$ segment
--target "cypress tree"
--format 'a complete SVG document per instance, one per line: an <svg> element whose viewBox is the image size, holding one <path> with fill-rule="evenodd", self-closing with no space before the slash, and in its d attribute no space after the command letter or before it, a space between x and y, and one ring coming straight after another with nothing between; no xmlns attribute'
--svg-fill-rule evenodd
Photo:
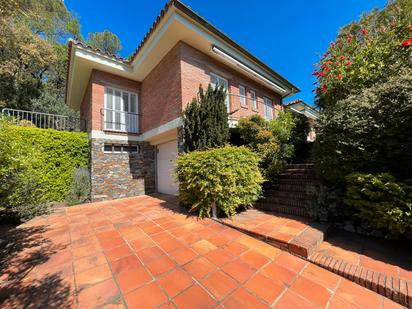
<svg viewBox="0 0 412 309"><path fill-rule="evenodd" d="M215 88L209 84L208 88L205 93L201 86L199 86L198 96L189 103L183 114L183 128L185 144L185 151L191 151L217 147L225 145L229 140L229 133L228 114L225 101L226 97L226 93L223 87Z"/></svg>

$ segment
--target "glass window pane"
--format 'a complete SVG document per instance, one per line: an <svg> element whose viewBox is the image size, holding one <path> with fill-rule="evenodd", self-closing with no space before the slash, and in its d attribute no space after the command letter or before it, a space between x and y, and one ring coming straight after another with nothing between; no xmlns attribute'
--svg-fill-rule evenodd
<svg viewBox="0 0 412 309"><path fill-rule="evenodd" d="M131 94L130 97L130 112L133 113L137 113L137 103L136 96L135 94Z"/></svg>
<svg viewBox="0 0 412 309"><path fill-rule="evenodd" d="M121 104L121 92L117 90L115 90L114 95L115 96L114 99L114 108L112 109L119 111L123 110L122 109Z"/></svg>
<svg viewBox="0 0 412 309"><path fill-rule="evenodd" d="M128 112L129 112L129 93L125 92L123 92L123 111Z"/></svg>
<svg viewBox="0 0 412 309"><path fill-rule="evenodd" d="M113 147L113 151L116 152L122 152L122 146L120 145L114 145Z"/></svg>
<svg viewBox="0 0 412 309"><path fill-rule="evenodd" d="M114 121L115 129L117 130L121 130L121 113L119 112L115 112L115 117Z"/></svg>
<svg viewBox="0 0 412 309"><path fill-rule="evenodd" d="M112 145L110 144L104 144L104 151L107 152L112 152Z"/></svg>
<svg viewBox="0 0 412 309"><path fill-rule="evenodd" d="M106 88L106 107L104 108L111 109L113 108L113 90L110 88Z"/></svg>

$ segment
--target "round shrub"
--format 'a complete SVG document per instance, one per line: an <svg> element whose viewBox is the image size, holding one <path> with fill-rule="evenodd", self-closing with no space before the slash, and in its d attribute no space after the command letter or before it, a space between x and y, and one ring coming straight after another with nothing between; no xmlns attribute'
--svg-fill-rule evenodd
<svg viewBox="0 0 412 309"><path fill-rule="evenodd" d="M191 206L191 211L196 211L200 217L206 217L211 215L212 205L216 205L217 211L228 216L234 215L239 206L251 206L261 195L261 185L264 179L259 169L259 157L257 154L245 147L225 146L225 147L201 151L195 151L179 156L175 173L179 182L180 196L181 200Z"/></svg>
<svg viewBox="0 0 412 309"><path fill-rule="evenodd" d="M357 217L366 222L373 228L386 230L394 237L403 235L411 239L412 235L412 188L402 183L396 181L394 177L388 173L376 174L353 173L346 177L348 184L345 203L354 208Z"/></svg>

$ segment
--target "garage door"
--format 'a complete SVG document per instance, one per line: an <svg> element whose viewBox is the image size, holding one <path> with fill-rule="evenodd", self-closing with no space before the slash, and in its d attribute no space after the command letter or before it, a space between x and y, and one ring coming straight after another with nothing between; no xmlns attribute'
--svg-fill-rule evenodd
<svg viewBox="0 0 412 309"><path fill-rule="evenodd" d="M158 152L157 155L157 188L160 193L176 195L178 194L178 185L173 174L175 166L175 162L177 157L177 139L169 142L157 145Z"/></svg>

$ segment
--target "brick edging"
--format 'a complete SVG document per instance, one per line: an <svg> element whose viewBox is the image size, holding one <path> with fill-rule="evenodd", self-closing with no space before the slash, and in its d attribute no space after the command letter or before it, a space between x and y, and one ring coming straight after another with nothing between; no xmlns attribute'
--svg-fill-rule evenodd
<svg viewBox="0 0 412 309"><path fill-rule="evenodd" d="M222 224L240 231L241 232L255 238L263 241L271 245L280 249L288 252L301 258L306 259L316 250L318 246L323 240L323 236L317 235L320 232L312 228L307 228L288 242L287 242L249 230L227 222L220 219L212 218L213 220ZM308 243L308 239L311 239L310 243Z"/></svg>
<svg viewBox="0 0 412 309"><path fill-rule="evenodd" d="M315 253L314 255L310 256L307 260L330 271L339 275L392 300L400 304L409 308L412 308L412 283L405 280L392 277L383 273L377 272L367 268L349 263L343 260L319 253Z"/></svg>

